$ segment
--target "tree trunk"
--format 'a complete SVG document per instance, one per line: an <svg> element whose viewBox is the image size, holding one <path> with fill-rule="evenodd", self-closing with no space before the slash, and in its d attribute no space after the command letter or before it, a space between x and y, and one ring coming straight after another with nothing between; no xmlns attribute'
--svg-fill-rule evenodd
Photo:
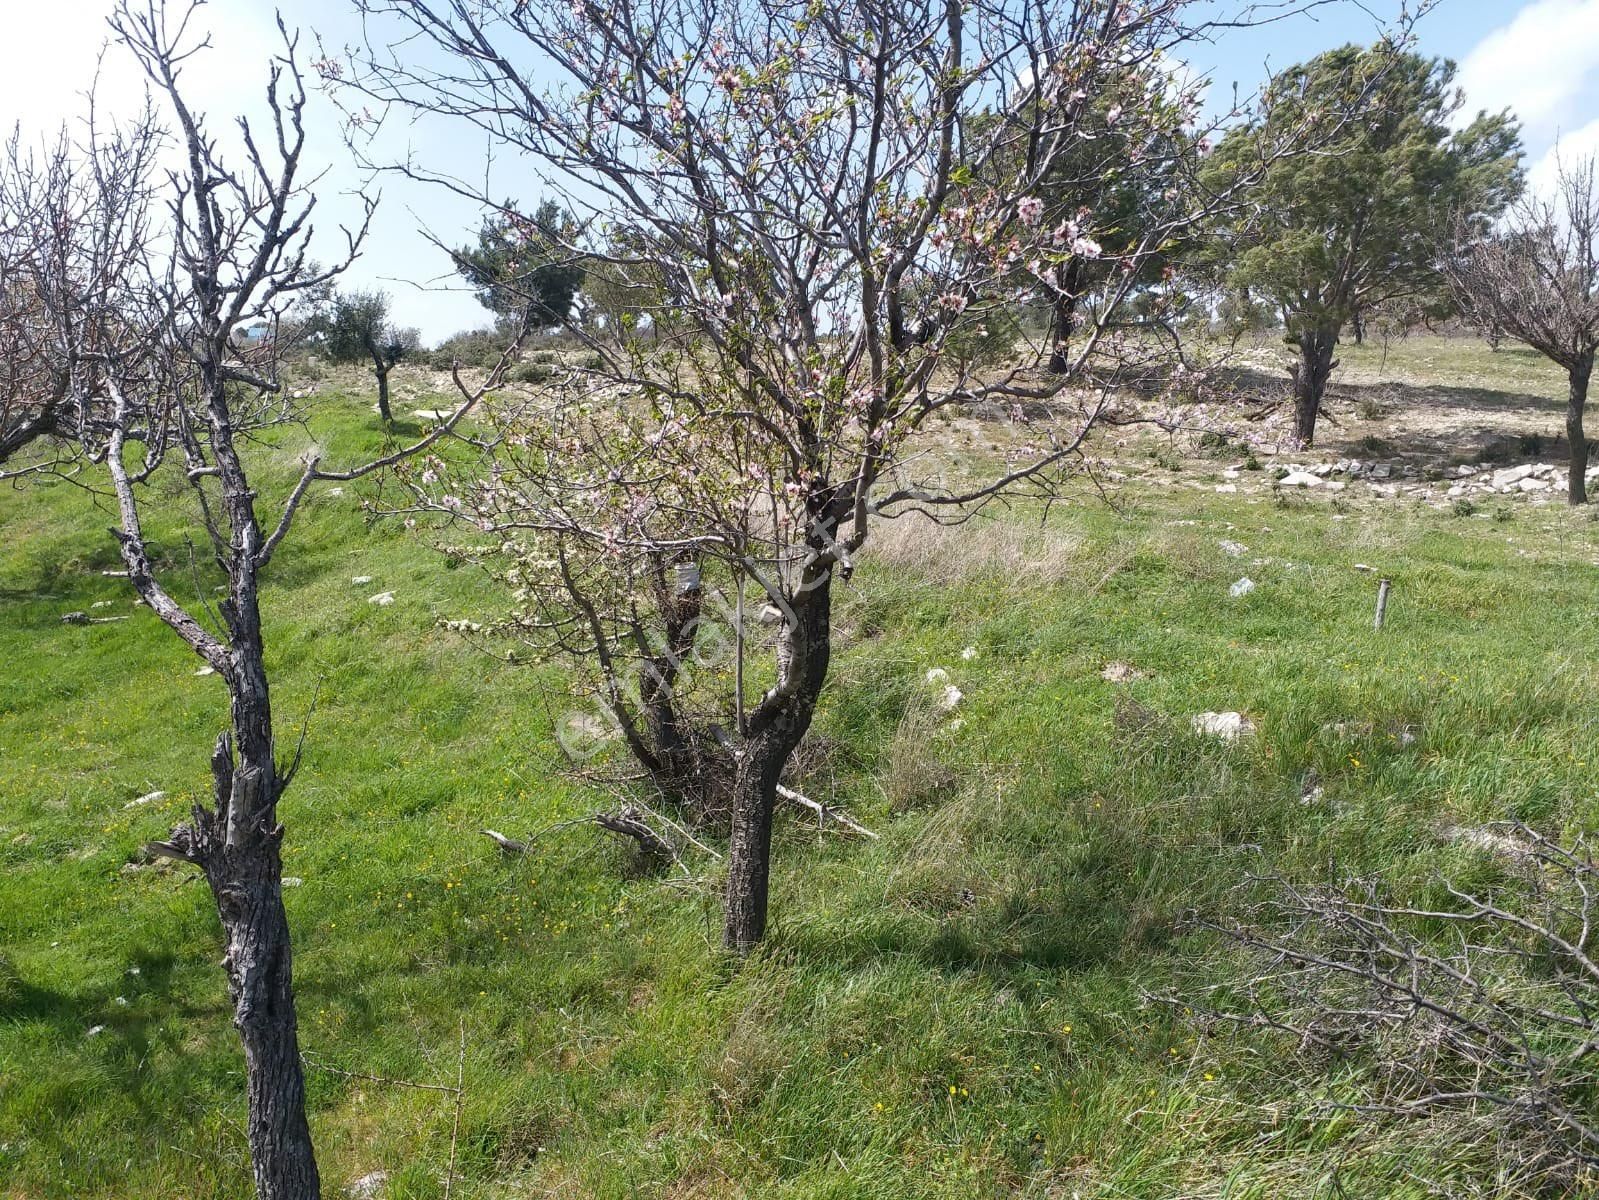
<svg viewBox="0 0 1599 1200"><path fill-rule="evenodd" d="M778 736L767 736L745 744L736 779L725 903L724 945L737 953L747 952L764 938L767 924L772 826L776 788L789 752Z"/></svg>
<svg viewBox="0 0 1599 1200"><path fill-rule="evenodd" d="M1585 504L1587 500L1585 477L1589 459L1589 446L1584 431L1584 414L1587 392L1595 356L1590 352L1569 369L1569 393L1566 423L1570 457L1569 467L1568 500L1572 506Z"/></svg>
<svg viewBox="0 0 1599 1200"><path fill-rule="evenodd" d="M811 581L794 605L794 626L785 628L779 647L779 681L788 694L780 704L769 708L765 704L751 720L749 733L740 748L729 849L725 906L724 945L737 953L746 953L764 938L767 924L772 827L777 785L791 753L807 732L830 664L830 567Z"/></svg>
<svg viewBox="0 0 1599 1200"><path fill-rule="evenodd" d="M378 388L378 407L380 418L385 426L392 425L392 415L390 405L388 381L389 369L379 366L375 371Z"/></svg>
<svg viewBox="0 0 1599 1200"><path fill-rule="evenodd" d="M202 864L213 891L226 940L224 966L245 1056L248 1104L247 1131L258 1200L319 1200L320 1181L305 1109L305 1092L292 987L290 936L281 895L280 827L236 847L216 846ZM241 763L240 774L250 769Z"/></svg>
<svg viewBox="0 0 1599 1200"><path fill-rule="evenodd" d="M1351 324L1355 345L1362 345L1364 341L1364 335L1365 333L1363 316L1358 310L1351 315Z"/></svg>
<svg viewBox="0 0 1599 1200"><path fill-rule="evenodd" d="M1338 338L1337 330L1313 329L1300 334L1297 340L1301 360L1292 369L1295 399L1295 434L1300 448L1313 445L1316 425L1329 376L1337 364L1333 357Z"/></svg>
<svg viewBox="0 0 1599 1200"><path fill-rule="evenodd" d="M1052 322L1052 346L1048 369L1051 374L1062 375L1068 373L1070 361L1069 347L1080 283L1081 269L1079 260L1075 256L1061 270L1057 285L1057 292L1053 307Z"/></svg>

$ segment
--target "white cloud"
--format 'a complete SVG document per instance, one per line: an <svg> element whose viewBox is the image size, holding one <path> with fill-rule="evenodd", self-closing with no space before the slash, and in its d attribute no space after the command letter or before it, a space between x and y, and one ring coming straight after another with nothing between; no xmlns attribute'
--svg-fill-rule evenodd
<svg viewBox="0 0 1599 1200"><path fill-rule="evenodd" d="M1543 141L1574 121L1585 122L1591 115L1592 92L1599 79L1599 0L1537 0L1521 9L1512 20L1481 39L1462 63L1458 81L1467 94L1467 107L1461 118L1468 121L1479 109L1495 111L1509 106L1521 119L1530 141Z"/></svg>

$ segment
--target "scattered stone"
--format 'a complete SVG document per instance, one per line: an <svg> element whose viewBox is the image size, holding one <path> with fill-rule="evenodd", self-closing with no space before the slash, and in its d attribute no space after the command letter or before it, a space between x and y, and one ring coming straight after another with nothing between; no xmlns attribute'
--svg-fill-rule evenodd
<svg viewBox="0 0 1599 1200"><path fill-rule="evenodd" d="M165 799L168 793L164 791L158 790L146 794L128 802L124 805L125 809L140 807Z"/></svg>
<svg viewBox="0 0 1599 1200"><path fill-rule="evenodd" d="M961 657L963 661L972 661L977 657L978 651L976 647L971 645L964 647L961 653Z"/></svg>
<svg viewBox="0 0 1599 1200"><path fill-rule="evenodd" d="M1442 830L1445 839L1455 843L1509 858L1524 858L1530 854L1530 848L1524 843L1489 826L1471 827L1454 826Z"/></svg>
<svg viewBox="0 0 1599 1200"><path fill-rule="evenodd" d="M1248 547L1242 543L1228 539L1223 539L1218 544L1220 549L1230 557L1239 557L1248 551Z"/></svg>
<svg viewBox="0 0 1599 1200"><path fill-rule="evenodd" d="M281 879L281 886L286 887L298 887L303 885L304 881L302 877L286 876Z"/></svg>
<svg viewBox="0 0 1599 1200"><path fill-rule="evenodd" d="M956 708L964 698L964 694L955 685L951 684L944 688L939 701L939 707L944 711L950 711Z"/></svg>
<svg viewBox="0 0 1599 1200"><path fill-rule="evenodd" d="M1304 487L1308 488L1322 486L1324 481L1316 475L1306 471L1292 471L1277 481L1278 487Z"/></svg>
<svg viewBox="0 0 1599 1200"><path fill-rule="evenodd" d="M1494 488L1501 491L1505 491L1535 474L1535 467L1530 464L1523 464L1518 466L1507 468L1494 472L1491 478L1491 483Z"/></svg>
<svg viewBox="0 0 1599 1200"><path fill-rule="evenodd" d="M783 622L783 615L780 609L773 605L769 604L761 609L757 615L760 622L764 624L778 624Z"/></svg>
<svg viewBox="0 0 1599 1200"><path fill-rule="evenodd" d="M113 606L115 602L111 600L102 600L94 602L91 606L91 609L99 609Z"/></svg>
<svg viewBox="0 0 1599 1200"><path fill-rule="evenodd" d="M388 606L393 604L395 600L393 592L382 592L369 597L369 603L381 606Z"/></svg>
<svg viewBox="0 0 1599 1200"><path fill-rule="evenodd" d="M1237 493L1238 489L1237 485L1229 483L1215 486L1215 492L1221 494L1232 494Z"/></svg>
<svg viewBox="0 0 1599 1200"><path fill-rule="evenodd" d="M934 667L927 671L925 677L927 683L932 684L940 684L947 683L950 678L948 671L940 667Z"/></svg>
<svg viewBox="0 0 1599 1200"><path fill-rule="evenodd" d="M342 486L337 486L328 490L326 494L331 497L342 497L344 490Z"/></svg>
<svg viewBox="0 0 1599 1200"><path fill-rule="evenodd" d="M373 582L374 577L367 575L360 575L352 578L352 586L362 586Z"/></svg>
<svg viewBox="0 0 1599 1200"><path fill-rule="evenodd" d="M62 615L61 622L68 625L86 625L90 623L90 618L88 613L83 611L73 611Z"/></svg>
<svg viewBox="0 0 1599 1200"><path fill-rule="evenodd" d="M1109 662L1102 670L1100 678L1113 683L1126 683L1146 678L1145 673L1139 670L1129 663L1118 661Z"/></svg>
<svg viewBox="0 0 1599 1200"><path fill-rule="evenodd" d="M193 672L194 676L199 677L204 677L216 674L215 669L209 665L205 665Z"/></svg>
<svg viewBox="0 0 1599 1200"><path fill-rule="evenodd" d="M379 1169L356 1179L345 1189L347 1196L354 1200L374 1200L379 1194L388 1178L388 1172Z"/></svg>
<svg viewBox="0 0 1599 1200"><path fill-rule="evenodd" d="M1546 491L1552 486L1546 478L1528 477L1520 480L1516 485L1520 491L1527 493Z"/></svg>
<svg viewBox="0 0 1599 1200"><path fill-rule="evenodd" d="M1316 476L1324 479L1329 475L1333 473L1335 468L1333 464L1321 463L1310 468L1310 472Z"/></svg>
<svg viewBox="0 0 1599 1200"><path fill-rule="evenodd" d="M93 1038L104 1032L106 1027L103 1025L94 1025L87 1030L85 1036L88 1038Z"/></svg>
<svg viewBox="0 0 1599 1200"><path fill-rule="evenodd" d="M1257 585L1246 576L1239 579L1230 586L1229 595L1233 598L1238 598L1246 595L1255 590Z"/></svg>
<svg viewBox="0 0 1599 1200"><path fill-rule="evenodd" d="M127 1007L129 1003L128 999L124 996L118 995L113 1002L120 1007Z"/></svg>
<svg viewBox="0 0 1599 1200"><path fill-rule="evenodd" d="M1336 480L1329 480L1324 483L1325 489L1330 492L1337 492L1345 490L1347 486L1347 482Z"/></svg>
<svg viewBox="0 0 1599 1200"><path fill-rule="evenodd" d="M1205 712L1194 715L1191 719L1191 726L1194 732L1232 742L1256 733L1256 726L1242 713L1234 711Z"/></svg>
<svg viewBox="0 0 1599 1200"><path fill-rule="evenodd" d="M1368 473L1372 479L1386 480L1392 477L1393 469L1390 464L1373 464Z"/></svg>
<svg viewBox="0 0 1599 1200"><path fill-rule="evenodd" d="M1368 564L1362 563L1355 563L1353 569L1357 571L1370 573L1375 571L1375 568Z"/></svg>

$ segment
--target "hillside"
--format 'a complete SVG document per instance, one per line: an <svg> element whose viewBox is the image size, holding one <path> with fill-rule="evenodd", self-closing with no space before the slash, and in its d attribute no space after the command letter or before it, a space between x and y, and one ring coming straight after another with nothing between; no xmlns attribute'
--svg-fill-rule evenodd
<svg viewBox="0 0 1599 1200"><path fill-rule="evenodd" d="M1181 1002L1240 969L1239 954L1184 918L1237 916L1262 871L1307 881L1378 872L1402 895L1426 896L1439 875L1488 881L1508 872L1482 828L1512 818L1557 835L1593 828L1599 525L1519 478L1552 480L1560 465L1558 378L1528 354L1423 340L1344 350L1332 424L1314 457L1215 451L1139 434L1094 445L1112 482L1046 512L1018 508L947 532L904 521L883 527L839 603L840 649L802 784L882 835L868 841L781 814L770 941L742 964L719 950L717 860L699 853L667 873L639 872L626 846L580 819L613 801L565 772L552 729L573 707L556 666L509 665L440 623L492 616L493 591L393 518L368 519L363 485L315 494L263 593L281 747L308 728L302 771L285 800L287 896L314 1131L329 1192L379 1197L807 1197L1532 1196L1548 1185L1500 1139L1496 1114L1455 1107L1407 1121L1325 1109L1322 1100L1358 1101L1380 1061L1306 1054L1289 1037L1197 1019ZM120 580L104 499L60 482L0 495L0 1196L231 1197L250 1195L241 1068L206 887L141 853L200 797L226 694ZM333 456L379 444L366 395L324 404L315 435ZM1241 712L1256 732L1232 742L1195 731L1195 714ZM432 409L431 380L401 371L396 410ZM536 839L526 856L503 856L482 829ZM169 564L190 560L174 525L152 531ZM1386 628L1371 628L1378 576L1394 581ZM1276 477L1297 466L1324 482L1285 489ZM1501 487L1493 472L1548 463ZM192 597L216 582L196 564Z"/></svg>

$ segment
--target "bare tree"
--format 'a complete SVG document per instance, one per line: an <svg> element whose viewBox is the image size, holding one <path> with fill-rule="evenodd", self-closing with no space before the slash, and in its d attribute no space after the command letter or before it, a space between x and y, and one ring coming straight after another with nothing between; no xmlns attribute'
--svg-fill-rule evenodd
<svg viewBox="0 0 1599 1200"><path fill-rule="evenodd" d="M1559 165L1553 197L1528 193L1491 229L1473 218L1463 218L1457 225L1453 245L1444 258L1444 270L1463 314L1491 335L1521 341L1563 368L1568 376L1566 427L1569 446L1568 500L1573 506L1585 503L1589 445L1584 430L1584 411L1599 338L1599 191L1595 185L1595 160Z"/></svg>
<svg viewBox="0 0 1599 1200"><path fill-rule="evenodd" d="M308 259L315 197L304 167L306 91L296 58L297 38L279 21L284 47L269 67L265 130L239 120L243 166L230 165L183 91L183 69L210 41L197 29L202 0L119 0L109 21L115 41L135 57L173 124L179 161L163 174L164 208L118 209L114 196L149 197L152 175L146 142L95 138L54 165L89 182L42 189L46 197L87 195L74 220L44 220L39 262L68 265L38 272L27 296L42 365L62 391L79 462L101 464L115 501L120 552L137 595L226 683L230 717L211 754L213 798L150 850L197 865L211 887L226 944L223 961L246 1065L249 1142L257 1194L265 1200L314 1200L321 1188L307 1120L292 981L290 936L282 898L280 801L300 762L277 756L259 586L310 487L320 479L350 480L393 464L452 430L480 394L463 387L463 404L419 442L346 471L325 470L313 450L288 494L273 501L251 461L262 426L303 419L279 386L277 324L302 298L319 293L353 260L367 227L346 231L346 254L326 269ZM179 601L144 533L145 510L157 500L140 482L179 455L212 562L225 578L220 603ZM235 331L260 326L269 336L241 340ZM496 384L503 363L482 386Z"/></svg>
<svg viewBox="0 0 1599 1200"><path fill-rule="evenodd" d="M744 952L765 935L774 802L786 762L809 727L829 672L834 583L848 579L874 521L912 512L956 522L997 498L1056 496L1116 387L1139 383L1157 392L1173 359L1167 342L1119 327L1149 258L1236 193L1181 187L1137 193L1136 235L1115 245L1089 199L1102 194L1103 155L1070 157L1091 99L1113 82L1128 98L1094 129L1132 158L1180 154L1204 139L1177 135L1197 112L1197 95L1156 65L1183 42L1211 31L1185 19L1186 0L1131 5L1088 0L1052 7L922 0L795 7L772 0L578 0L356 0L367 19L366 47L323 68L377 110L462 123L544 166L569 211L590 216L572 230L545 231L592 279L637 298L637 320L602 339L571 325L590 350L583 367L533 399L495 402L478 461L438 460L414 480L420 504L455 514L487 537L466 548L508 584L515 605L504 630L557 648L583 667L620 740L656 787L696 810L723 814L731 826L724 942ZM1072 257L1115 260L1062 376L1048 373L1052 339L1028 340L1011 317L1017 303L1060 286L1060 265ZM934 454L942 417L987 411L1017 432L1008 460L945 475ZM505 212L487 189L410 162L397 167ZM771 637L751 635L742 617L748 596L779 614ZM1072 188L1072 161L1084 166L1080 212L1059 199ZM726 671L700 669L716 642L731 647ZM1194 164L1172 161L1170 175L1188 181ZM1047 178L1056 218L1037 193Z"/></svg>
<svg viewBox="0 0 1599 1200"><path fill-rule="evenodd" d="M103 355L114 346L140 345L164 319L144 267L145 242L150 232L152 167L161 138L154 116L147 108L124 127L98 129L93 116L83 123L90 154L64 130L35 152L24 147L19 130L7 141L0 163L0 477L57 468L79 434L103 426L107 414L99 388L74 386L74 378L104 370ZM47 441L54 450L15 466L24 450Z"/></svg>

